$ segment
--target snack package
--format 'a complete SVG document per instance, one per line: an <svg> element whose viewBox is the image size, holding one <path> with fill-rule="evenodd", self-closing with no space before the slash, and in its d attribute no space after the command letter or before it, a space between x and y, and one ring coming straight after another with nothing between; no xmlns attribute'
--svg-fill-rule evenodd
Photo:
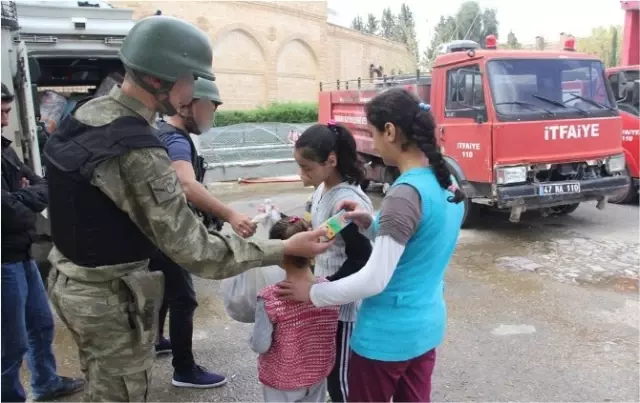
<svg viewBox="0 0 640 403"><path fill-rule="evenodd" d="M352 222L349 220L345 219L344 214L346 213L345 209L338 212L338 213L331 217L320 226L326 228L327 232L327 237L326 235L327 240L331 240L344 228Z"/></svg>

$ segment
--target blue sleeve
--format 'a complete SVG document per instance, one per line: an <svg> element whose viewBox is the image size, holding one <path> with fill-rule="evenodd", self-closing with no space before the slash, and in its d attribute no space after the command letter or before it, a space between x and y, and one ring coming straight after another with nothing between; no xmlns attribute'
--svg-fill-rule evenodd
<svg viewBox="0 0 640 403"><path fill-rule="evenodd" d="M189 141L179 134L175 134L173 135L169 135L163 138L163 142L168 151L168 155L171 161L183 161L192 162L191 153L191 147Z"/></svg>

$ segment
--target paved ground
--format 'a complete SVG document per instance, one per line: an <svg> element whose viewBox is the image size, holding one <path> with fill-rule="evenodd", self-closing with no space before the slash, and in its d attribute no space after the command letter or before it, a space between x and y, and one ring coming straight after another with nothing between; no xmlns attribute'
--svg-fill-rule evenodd
<svg viewBox="0 0 640 403"><path fill-rule="evenodd" d="M638 283L639 245L638 206L609 206L602 212L590 204L581 206L572 216L555 219L541 219L532 214L519 224L510 224L506 216L490 216L483 228L463 231L456 254L448 272L446 291L449 312L448 335L438 354L433 397L434 401L638 401L639 335ZM200 305L196 313L197 320L194 341L195 352L200 363L228 375L230 384L218 390L199 390L177 389L170 385L171 367L169 358L159 358L154 370L153 390L149 399L160 401L261 401L260 388L256 378L255 355L247 348L249 326L231 321L227 318L217 293L218 282L196 279L196 284ZM309 192L294 185L253 185L240 191L236 187L215 189L216 193L226 193L238 209L250 213L267 195L286 212L300 212ZM55 345L62 374L79 374L74 345L63 326L59 323ZM380 197L372 193L372 197L379 204Z"/></svg>

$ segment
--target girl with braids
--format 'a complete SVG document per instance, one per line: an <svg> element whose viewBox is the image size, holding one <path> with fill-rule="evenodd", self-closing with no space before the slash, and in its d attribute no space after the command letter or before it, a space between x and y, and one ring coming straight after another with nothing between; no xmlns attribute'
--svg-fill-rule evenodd
<svg viewBox="0 0 640 403"><path fill-rule="evenodd" d="M384 197L378 217L374 217L353 201L344 202L339 206L351 212L346 214L374 241L371 257L361 270L348 277L330 283L314 284L304 281L279 283L281 297L301 301L310 301L317 307L343 304L363 299L351 341L352 354L349 369L349 401L370 402L389 401L430 402L431 378L435 362L435 351L445 336L446 310L443 294L444 274L455 249L462 221L464 195L450 174L436 143L435 124L428 107L404 89L391 89L378 95L366 105L366 114L375 148L386 164L397 167L401 174Z"/></svg>
<svg viewBox="0 0 640 403"><path fill-rule="evenodd" d="M346 128L331 121L328 125L316 124L305 130L296 141L294 157L299 165L301 178L305 186L312 186L316 188L308 204L312 227L316 228L340 210L339 206L342 201L355 202L368 212L373 212L373 207L369 198L361 189L359 185L365 174L363 167L357 156L355 140ZM314 274L334 282L361 269L369 258L372 248L370 240L361 233L355 224L351 224L341 231L328 251L315 257ZM348 389L347 378L348 362L350 354L349 342L357 312L358 302L348 301L352 303L341 305L336 338L337 345L334 368L327 378L329 396L333 402L344 402L347 398Z"/></svg>

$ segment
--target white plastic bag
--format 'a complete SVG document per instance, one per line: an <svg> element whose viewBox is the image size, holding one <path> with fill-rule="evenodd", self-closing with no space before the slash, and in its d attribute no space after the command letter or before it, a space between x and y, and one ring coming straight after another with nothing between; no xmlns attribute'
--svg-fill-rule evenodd
<svg viewBox="0 0 640 403"><path fill-rule="evenodd" d="M275 284L285 279L285 272L279 266L268 266L252 269L233 277L221 281L220 288L220 293L223 298L224 307L228 315L234 320L245 323L253 323L255 320L255 312L258 292L270 285ZM263 208L260 214L254 217L253 221L263 226L267 231L279 220L281 216L277 208L267 199Z"/></svg>

